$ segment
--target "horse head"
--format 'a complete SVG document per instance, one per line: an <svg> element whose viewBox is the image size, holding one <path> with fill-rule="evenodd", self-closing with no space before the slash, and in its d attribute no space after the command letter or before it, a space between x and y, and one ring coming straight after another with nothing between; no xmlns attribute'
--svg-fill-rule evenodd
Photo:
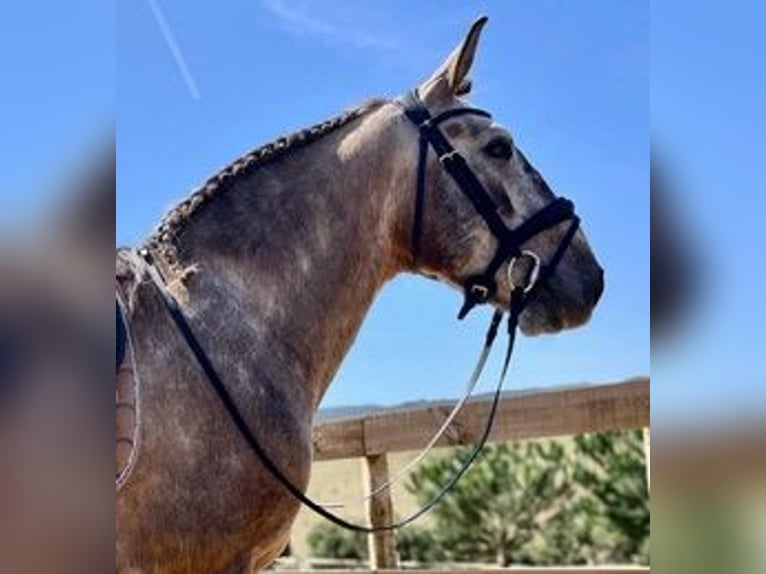
<svg viewBox="0 0 766 574"><path fill-rule="evenodd" d="M454 151L439 156L440 142L429 141L433 149L421 154L422 172L418 182L421 205L414 208L413 249L413 270L466 290L474 287L470 279L484 274L492 287L484 290L487 302L504 308L510 304L512 273L509 269L522 253L533 257L532 265L551 266L550 273L544 276L520 318L520 326L526 334L555 332L580 325L587 321L603 290L603 273L581 229L569 229L573 214L537 225L532 233L526 233L519 244L503 251L503 239L496 227L504 227L512 235L553 205L561 202L516 144L509 130L493 121L488 113L468 107L463 98L471 89L469 75L486 17L475 22L462 42L428 80L421 84L405 104L405 114L411 121L402 123L401 138L410 138L404 150L412 150L413 122L422 132L433 127L417 116L420 111L438 125L439 135ZM488 201L489 207L466 192L466 184L444 167L451 155L460 155Z"/></svg>

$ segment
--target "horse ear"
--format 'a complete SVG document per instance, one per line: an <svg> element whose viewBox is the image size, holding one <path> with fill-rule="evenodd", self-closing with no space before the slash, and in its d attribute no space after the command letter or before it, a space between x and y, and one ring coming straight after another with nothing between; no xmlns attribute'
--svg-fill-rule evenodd
<svg viewBox="0 0 766 574"><path fill-rule="evenodd" d="M431 77L430 79L420 86L419 93L424 100L435 97L448 95L457 96L467 94L471 88L471 81L468 77L476 52L482 29L488 20L488 16L480 16L472 25L466 36L461 43L450 55Z"/></svg>

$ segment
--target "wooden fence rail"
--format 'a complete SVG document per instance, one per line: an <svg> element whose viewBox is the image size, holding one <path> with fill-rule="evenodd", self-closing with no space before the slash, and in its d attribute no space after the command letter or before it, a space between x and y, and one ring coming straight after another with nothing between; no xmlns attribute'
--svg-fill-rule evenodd
<svg viewBox="0 0 766 574"><path fill-rule="evenodd" d="M506 397L501 402L490 440L496 442L536 438L577 435L588 432L645 428L649 427L649 379L642 377L619 383L583 386L564 390L543 391ZM326 460L363 457L401 451L417 450L425 446L451 410L453 403L445 402L419 408L388 411L318 425L314 431L314 460ZM483 432L490 400L486 398L469 402L439 446L455 446L475 443Z"/></svg>
<svg viewBox="0 0 766 574"><path fill-rule="evenodd" d="M613 430L648 429L650 424L650 385L648 377L639 377L623 382L517 394L503 397L489 442L504 442L514 440L568 436ZM381 411L369 415L320 424L314 430L314 457L316 461L364 457L367 463L368 491L373 491L388 480L387 453L417 450L425 446L449 414L454 403L430 403L425 407ZM467 404L439 445L443 447L466 445L477 442L483 431L491 399L481 398ZM389 530L370 535L370 559L377 572L397 569L395 534ZM611 566L595 568L513 568L500 570L521 574L593 574L648 573L649 569L629 566ZM371 500L368 506L368 518L373 527L391 523L394 515L390 493L386 491ZM446 571L452 574L477 571L459 569ZM428 574L441 574L441 570L429 570ZM647 461L649 443L647 439Z"/></svg>
<svg viewBox="0 0 766 574"><path fill-rule="evenodd" d="M471 567L467 569L456 568L442 569L433 569L414 571L426 574L475 574L479 573L496 574L650 574L650 567L638 566L626 566L616 565L614 566L583 566L561 567L513 567L503 568L489 567L477 568ZM323 574L380 574L403 574L401 569L380 570L323 570L305 570L291 571L291 574L315 574L319 571Z"/></svg>

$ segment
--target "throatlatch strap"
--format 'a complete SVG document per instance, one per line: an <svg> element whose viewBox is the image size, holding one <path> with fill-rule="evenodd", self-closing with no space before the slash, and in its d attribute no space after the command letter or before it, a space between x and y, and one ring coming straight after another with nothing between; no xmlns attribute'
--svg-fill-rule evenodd
<svg viewBox="0 0 766 574"><path fill-rule="evenodd" d="M424 211L427 156L429 147L428 141L421 135L419 142L416 195L415 193L414 217L411 244L412 242L413 261L416 265L420 260L420 253L422 237Z"/></svg>

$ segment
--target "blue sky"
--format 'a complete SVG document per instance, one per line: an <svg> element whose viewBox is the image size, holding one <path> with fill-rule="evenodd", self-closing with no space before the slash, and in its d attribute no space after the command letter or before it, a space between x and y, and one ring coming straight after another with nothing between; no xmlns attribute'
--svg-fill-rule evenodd
<svg viewBox="0 0 766 574"><path fill-rule="evenodd" d="M474 99L512 129L520 145L558 191L575 198L592 241L607 270L607 292L590 326L558 337L521 341L511 385L519 387L621 378L649 370L648 140L650 99L652 132L677 182L673 201L702 263L701 295L683 330L653 357L653 422L712 417L740 419L743 410L762 414L766 399L760 360L765 345L762 260L764 123L763 104L763 3L742 0L734 7L694 2L594 1L474 2L407 3L399 1L370 2L237 0L216 4L158 0L200 95L195 99L177 65L147 0L112 3L95 0L72 0L62 3L16 2L4 6L0 20L0 130L4 145L0 161L1 231L48 203L49 193L95 145L111 136L116 113L119 133L118 243L135 244L150 231L162 212L208 175L246 149L327 116L372 95L394 95L422 80L454 45L476 13L491 15L474 74L477 89ZM328 398L332 404L394 401L456 394L479 343L482 321L454 323L458 295L431 283L405 278L383 292Z"/></svg>
<svg viewBox="0 0 766 574"><path fill-rule="evenodd" d="M649 13L645 2L440 2L438 11L432 3L250 0L221 3L191 3L178 0L143 0L119 3L117 10L117 115L118 164L117 243L136 244L150 232L162 213L217 169L251 147L324 118L372 96L395 96L426 78L458 42L475 16L486 12L490 17L475 66L473 103L492 111L496 119L511 129L519 145L556 191L575 199L590 240L607 272L607 290L589 326L559 336L520 340L508 388L527 388L583 382L607 382L649 372ZM486 318L481 312L463 324L454 319L461 297L445 286L405 276L387 287L374 305L324 404L393 404L408 400L454 396L461 388L478 351Z"/></svg>
<svg viewBox="0 0 766 574"><path fill-rule="evenodd" d="M0 11L0 75L3 83L0 92L0 132L3 144L0 159L0 195L3 203L0 212L0 225L18 224L21 214L36 213L49 200L52 189L71 177L85 155L108 141L112 134L115 105L114 5L98 0L70 0L66 2L40 3L35 1L6 3Z"/></svg>
<svg viewBox="0 0 766 574"><path fill-rule="evenodd" d="M766 174L764 170L766 119L763 109L766 93L763 71L764 38L762 24L766 18L766 5L762 2L741 1L731 5L685 1L674 3L652 3L652 53L651 120L656 146L674 180L672 200L681 227L694 250L698 268L698 296L688 318L671 343L652 356L652 417L663 425L690 418L704 422L706 426L748 420L766 421L766 386L764 382L763 353L766 348L763 253Z"/></svg>

